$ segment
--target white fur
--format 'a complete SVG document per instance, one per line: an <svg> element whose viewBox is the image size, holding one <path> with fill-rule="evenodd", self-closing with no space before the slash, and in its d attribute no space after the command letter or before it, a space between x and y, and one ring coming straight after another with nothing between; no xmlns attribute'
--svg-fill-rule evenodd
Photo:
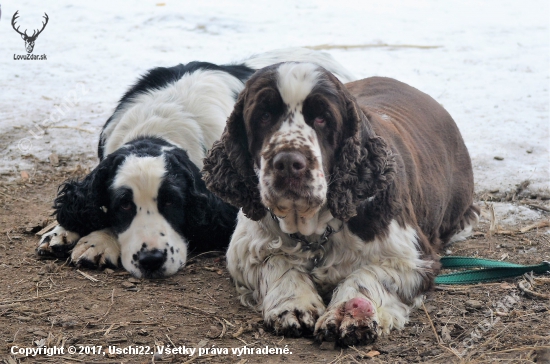
<svg viewBox="0 0 550 364"><path fill-rule="evenodd" d="M290 111L301 105L305 99L311 92L317 83L320 75L317 65L310 63L284 63L277 68L278 74L277 86L284 103L290 107Z"/></svg>
<svg viewBox="0 0 550 364"><path fill-rule="evenodd" d="M344 225L343 229L333 235L325 245L325 257L316 268L311 261L315 253L310 251L302 251L301 246L281 231L277 223L268 216L258 222L247 219L241 212L238 218L238 223L227 253L228 269L235 282L243 304L255 307L262 311L266 321L273 321L280 312L281 302L285 303L284 308L294 305L297 310L311 311L311 307L319 305L319 292L323 295L335 290L325 315L316 324L320 328L331 315L330 311L352 298L364 297L372 301L376 310L374 318L383 332L388 332L393 327L402 328L408 319L410 306L422 299L416 293L426 270L430 268L432 262L420 259L416 231L410 226L402 227L395 221L391 222L387 236L381 236L368 243L363 241ZM328 222L336 231L342 224L340 220L332 219ZM280 322L275 322L274 327L289 325L286 317ZM327 223L323 222L316 231L324 231ZM314 241L318 236L307 237ZM365 295L365 287L370 294ZM329 216L324 212L320 216Z"/></svg>
<svg viewBox="0 0 550 364"><path fill-rule="evenodd" d="M147 250L173 251L163 265L163 272L166 276L174 274L185 264L187 256L187 242L181 235L177 233L160 213L157 207L157 201L158 191L166 171L164 158L163 154L157 157L139 157L131 155L120 166L112 188L128 187L133 191L133 201L136 206L136 215L127 229L117 236L121 247L121 260L124 268L138 278L142 275L138 265L133 256L138 253L145 243Z"/></svg>
<svg viewBox="0 0 550 364"><path fill-rule="evenodd" d="M270 65L282 62L308 62L318 64L332 73L343 83L351 82L358 79L338 63L330 54L305 48L285 48L254 55L243 61L244 64L253 69L258 69L266 67Z"/></svg>
<svg viewBox="0 0 550 364"><path fill-rule="evenodd" d="M152 90L135 98L122 109L117 112L102 134L106 141L104 154L108 155L136 137L147 135L160 137L187 151L190 159L199 169L203 167L203 160L207 152L222 133L225 126L225 122L234 105L234 95L240 92L244 86L242 82L226 72L207 70L200 70L189 74L185 74L177 81L160 90Z"/></svg>
<svg viewBox="0 0 550 364"><path fill-rule="evenodd" d="M78 266L82 260L92 262L99 266L104 266L110 263L116 266L120 255L120 246L118 243L116 235L109 229L104 229L102 230L95 231L81 238L73 249L71 256L71 260Z"/></svg>
<svg viewBox="0 0 550 364"><path fill-rule="evenodd" d="M280 127L272 136L262 151L260 170L260 193L264 204L273 210L279 218L282 231L286 233L300 233L307 236L313 234L318 224L318 210L326 201L327 184L323 167L323 160L321 150L316 132L305 121L302 108L304 101L317 83L319 74L318 66L310 63L285 63L278 67L278 90L289 112L288 117L282 122ZM310 198L304 198L297 200L292 200L277 195L277 191L268 187L273 185L274 176L265 169L272 162L264 160L264 153L272 148L275 152L273 156L278 150L290 146L309 149L316 160L317 168L311 168L313 180L309 181L307 188L319 203L313 205Z"/></svg>
<svg viewBox="0 0 550 364"><path fill-rule="evenodd" d="M471 222L470 220L466 226L464 226L464 229L459 231L450 239L450 243L453 243L466 240L472 233L473 232L473 228L476 226L479 221L479 215L476 213L474 213L475 217Z"/></svg>
<svg viewBox="0 0 550 364"><path fill-rule="evenodd" d="M58 224L54 229L47 233L42 236L38 246L37 250L43 254L53 252L52 247L58 245L72 245L76 243L80 237L78 233L68 231Z"/></svg>

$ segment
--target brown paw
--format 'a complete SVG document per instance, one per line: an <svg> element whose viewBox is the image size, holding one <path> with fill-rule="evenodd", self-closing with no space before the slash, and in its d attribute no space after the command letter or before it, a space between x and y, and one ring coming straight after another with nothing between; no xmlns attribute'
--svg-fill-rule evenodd
<svg viewBox="0 0 550 364"><path fill-rule="evenodd" d="M318 342L327 341L336 341L338 345L345 347L355 345L364 345L375 341L378 335L377 333L378 325L376 310L373 303L368 299L360 297L356 297L329 310L317 321L314 334Z"/></svg>

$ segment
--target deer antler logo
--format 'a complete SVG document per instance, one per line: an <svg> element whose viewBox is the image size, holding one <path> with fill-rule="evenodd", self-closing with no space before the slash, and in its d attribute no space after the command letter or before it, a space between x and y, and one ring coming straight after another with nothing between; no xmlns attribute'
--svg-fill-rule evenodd
<svg viewBox="0 0 550 364"><path fill-rule="evenodd" d="M16 20L19 16L18 15L18 10L13 16L12 21L12 26L15 31L20 34L22 38L25 42L25 45L27 53L32 53L34 48L35 42L39 34L43 31L47 24L49 19L47 13L44 14L45 22L41 23L43 24L42 29L38 30L34 30L32 35L30 36L26 33L27 31L26 29L23 33L19 31L19 25L16 29L16 23L15 25Z"/></svg>

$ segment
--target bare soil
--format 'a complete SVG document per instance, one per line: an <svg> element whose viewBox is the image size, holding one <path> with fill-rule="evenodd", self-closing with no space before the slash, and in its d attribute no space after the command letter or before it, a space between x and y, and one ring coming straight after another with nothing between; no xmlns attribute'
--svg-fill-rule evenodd
<svg viewBox="0 0 550 364"><path fill-rule="evenodd" d="M406 327L380 339L373 345L342 349L330 343L317 344L310 338L294 339L276 336L264 329L260 314L240 305L224 263L223 252L207 254L191 259L186 267L175 276L160 280L137 280L124 271L77 269L62 261L39 260L34 252L39 240L36 231L52 222L51 205L59 184L69 176L82 175L88 170L61 158L58 167L39 162L35 173L13 182L0 182L0 361L11 364L44 362L91 363L267 363L276 362L299 363L396 363L427 362L550 363L550 275L532 278L531 294L526 294L517 283L530 287L527 278L510 279L504 282L464 286L440 286L428 295L424 306L414 311ZM550 258L550 236L542 226L548 221L548 212L543 212L543 218L537 221L525 221L517 226L490 227L490 219L483 220L472 238L451 247L453 255L477 256L534 265ZM12 348L36 348L43 345L50 347L65 347L63 355L29 357L11 354ZM203 355L166 354L153 356L153 348L158 345L203 348ZM232 354L231 348L286 348L287 354ZM150 347L149 354L126 354L109 353L108 346L146 351ZM524 200L513 203L527 203L549 209L548 201ZM78 349L90 354L71 354L66 351L72 345ZM212 348L228 349L228 354L211 354ZM533 223L539 225L522 234L519 230ZM101 354L90 352L94 348L103 350Z"/></svg>

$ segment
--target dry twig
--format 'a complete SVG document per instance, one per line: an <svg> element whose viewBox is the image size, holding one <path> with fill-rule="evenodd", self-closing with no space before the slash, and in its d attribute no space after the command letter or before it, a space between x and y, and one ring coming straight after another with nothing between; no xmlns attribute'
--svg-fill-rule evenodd
<svg viewBox="0 0 550 364"><path fill-rule="evenodd" d="M533 298L545 300L550 300L550 296L548 295L532 291L530 288L532 288L532 287L531 283L530 283L525 280L520 280L517 285L519 289L527 295Z"/></svg>
<svg viewBox="0 0 550 364"><path fill-rule="evenodd" d="M77 289L78 288L70 288L68 289L62 290L39 296L35 296L30 298L24 299L9 300L0 302L0 304L5 304L9 303L22 302L31 301L46 297L66 292Z"/></svg>
<svg viewBox="0 0 550 364"><path fill-rule="evenodd" d="M542 228L550 226L550 221L548 220L544 220L527 226L523 228L519 229L519 232L524 233L531 230L536 229Z"/></svg>
<svg viewBox="0 0 550 364"><path fill-rule="evenodd" d="M48 232L54 228L59 224L57 223L59 222L55 221L49 224L45 227L36 233L35 235L41 236Z"/></svg>
<svg viewBox="0 0 550 364"><path fill-rule="evenodd" d="M84 276L86 278L93 282L99 282L99 280L94 277L91 276L86 273L83 272L78 269L76 271L80 274Z"/></svg>

